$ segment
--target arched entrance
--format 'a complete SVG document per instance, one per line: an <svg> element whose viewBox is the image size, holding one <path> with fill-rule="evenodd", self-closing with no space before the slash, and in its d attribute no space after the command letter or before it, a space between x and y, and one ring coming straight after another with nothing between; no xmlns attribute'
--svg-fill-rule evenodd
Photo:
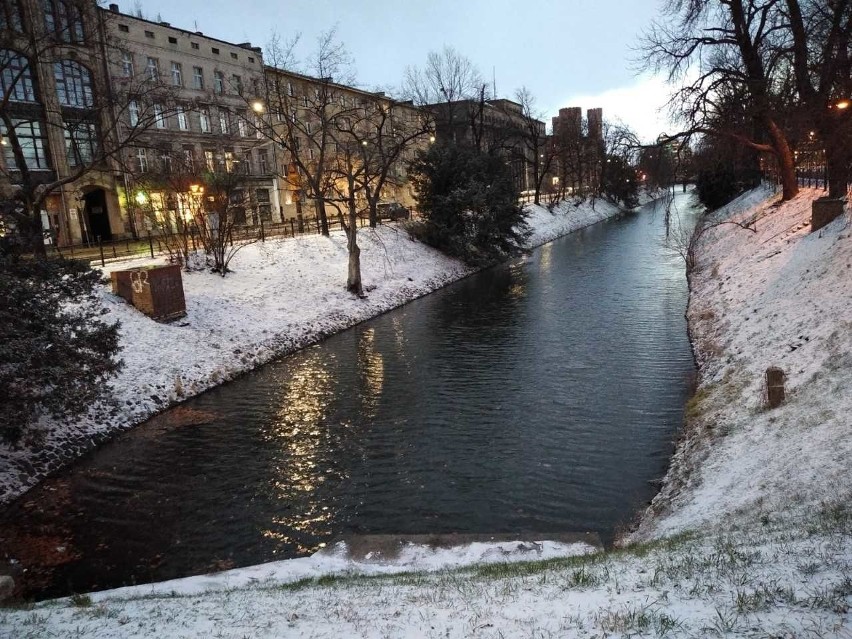
<svg viewBox="0 0 852 639"><path fill-rule="evenodd" d="M84 210L89 231L90 241L97 242L98 236L102 242L112 240L112 230L110 225L106 202L106 195L104 189L100 188L96 188L84 195Z"/></svg>

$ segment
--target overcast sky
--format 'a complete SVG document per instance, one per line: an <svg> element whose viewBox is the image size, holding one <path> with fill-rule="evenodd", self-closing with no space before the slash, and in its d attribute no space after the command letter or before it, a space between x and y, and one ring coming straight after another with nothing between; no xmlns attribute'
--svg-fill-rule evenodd
<svg viewBox="0 0 852 639"><path fill-rule="evenodd" d="M657 111L666 100L666 86L651 77L637 77L633 60L638 36L660 10L661 0L218 0L141 0L142 10L149 19L161 18L177 27L202 31L207 35L234 42L248 41L264 47L276 31L285 39L301 32L303 48L312 46L320 33L334 26L354 58L358 84L366 88L399 86L407 65L422 65L428 52L450 44L473 61L489 80L494 72L499 97L510 97L522 84L530 88L548 119L564 106L604 107L606 119L622 119L648 141L667 128L665 113ZM132 13L136 0L117 0L122 12Z"/></svg>

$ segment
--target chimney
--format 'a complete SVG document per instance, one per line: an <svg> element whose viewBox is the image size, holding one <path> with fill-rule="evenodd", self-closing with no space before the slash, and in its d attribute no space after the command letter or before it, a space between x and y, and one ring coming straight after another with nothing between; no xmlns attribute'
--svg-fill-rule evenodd
<svg viewBox="0 0 852 639"><path fill-rule="evenodd" d="M117 14L120 13L118 4L113 3L109 5L109 10L112 12Z"/></svg>

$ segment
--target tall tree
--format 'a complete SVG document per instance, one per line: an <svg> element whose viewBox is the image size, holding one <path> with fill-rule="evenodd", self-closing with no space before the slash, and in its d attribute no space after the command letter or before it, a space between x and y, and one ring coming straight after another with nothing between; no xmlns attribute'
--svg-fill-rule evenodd
<svg viewBox="0 0 852 639"><path fill-rule="evenodd" d="M776 92L788 67L784 58L785 28L779 9L783 0L670 0L667 6L667 18L654 24L645 36L643 46L646 65L656 71L666 70L669 80L684 83L669 102L684 127L683 135L698 134L720 135L775 157L779 165L784 199L791 199L798 191L795 172L795 157L781 121L783 102ZM752 132L729 128L719 114L719 97L732 94L740 95L755 126Z"/></svg>

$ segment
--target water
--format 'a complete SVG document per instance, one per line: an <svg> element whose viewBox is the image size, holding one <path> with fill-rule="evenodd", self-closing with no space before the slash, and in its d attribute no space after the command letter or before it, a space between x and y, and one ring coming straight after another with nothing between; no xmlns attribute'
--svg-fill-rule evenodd
<svg viewBox="0 0 852 639"><path fill-rule="evenodd" d="M15 504L2 518L21 534L60 539L66 545L60 565L33 571L30 593L47 596L168 578L308 554L342 533L384 534L596 531L608 541L656 491L654 481L663 477L694 370L683 317L687 296L683 262L663 247L663 214L652 205L544 246L527 257L493 268L343 333L188 402L183 407L112 441L66 473Z"/></svg>

